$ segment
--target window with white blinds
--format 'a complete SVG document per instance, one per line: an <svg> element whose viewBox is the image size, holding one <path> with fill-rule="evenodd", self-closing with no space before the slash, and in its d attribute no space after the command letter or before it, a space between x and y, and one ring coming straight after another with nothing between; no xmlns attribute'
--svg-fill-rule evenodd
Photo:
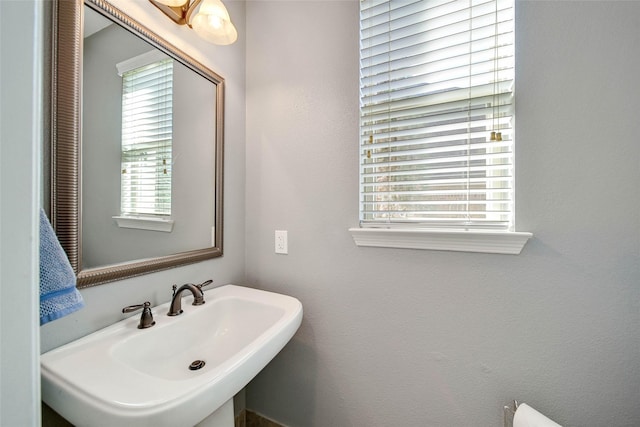
<svg viewBox="0 0 640 427"><path fill-rule="evenodd" d="M173 60L168 58L122 72L122 101L121 210L123 215L152 215L167 216L171 215L172 113L173 83Z"/></svg>
<svg viewBox="0 0 640 427"><path fill-rule="evenodd" d="M513 175L514 0L361 0L360 98L360 196L361 226L513 230Z"/></svg>

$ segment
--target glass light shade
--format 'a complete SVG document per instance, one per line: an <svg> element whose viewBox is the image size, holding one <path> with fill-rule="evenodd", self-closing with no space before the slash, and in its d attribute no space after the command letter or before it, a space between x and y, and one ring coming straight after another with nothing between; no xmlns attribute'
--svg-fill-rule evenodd
<svg viewBox="0 0 640 427"><path fill-rule="evenodd" d="M212 43L219 45L226 45L231 44L237 40L237 31L231 21L227 10L220 0L204 0L197 13L194 17L191 22L192 27L200 37Z"/></svg>
<svg viewBox="0 0 640 427"><path fill-rule="evenodd" d="M156 1L167 6L174 7L181 7L186 4L190 0L154 0Z"/></svg>
<svg viewBox="0 0 640 427"><path fill-rule="evenodd" d="M230 17L226 8L223 3L219 0L203 0L199 8L198 13L199 14L216 16L224 20L230 21ZM174 1L170 0L168 1Z"/></svg>

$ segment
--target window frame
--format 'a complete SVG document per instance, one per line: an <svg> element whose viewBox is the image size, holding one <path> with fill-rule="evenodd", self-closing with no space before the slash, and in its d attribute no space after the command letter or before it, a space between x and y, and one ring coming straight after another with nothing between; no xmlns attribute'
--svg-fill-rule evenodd
<svg viewBox="0 0 640 427"><path fill-rule="evenodd" d="M136 228L150 230L171 232L173 227L171 199L172 175L171 156L164 159L162 164L156 163L155 169L162 168L164 173L169 175L168 206L158 208L157 206L153 208L156 212L129 211L125 209L124 166L125 151L124 147L125 129L124 124L125 120L124 113L124 86L126 76L133 71L142 70L142 75L146 72L141 69L155 66L166 70L157 75L163 78L169 77L173 86L173 59L159 51L153 50L119 63L115 66L123 80L123 140L121 144L122 167L120 214L113 217L119 226L125 228ZM155 205L159 197L167 197L160 194L156 187L154 194ZM166 149L166 143L160 143L150 149ZM171 136L168 146L171 151L173 137ZM168 101L170 109L173 103L172 95ZM164 109L167 105L152 105ZM160 92L154 85L155 96ZM145 178L141 175L137 180ZM135 200L130 204L136 205ZM154 134L155 138L160 134Z"/></svg>
<svg viewBox="0 0 640 427"><path fill-rule="evenodd" d="M360 222L359 227L354 227L349 230L357 246L456 251L507 254L519 254L528 240L532 237L532 233L515 231L515 194L511 202L513 207L510 212L510 227L503 229L495 229L490 226L484 228L476 225L472 227L451 227L441 224L432 224L421 222L363 222L363 210L364 198L362 178L359 183L359 202ZM361 176L363 168L364 147L359 141L359 168ZM362 140L362 122L361 125L360 137ZM515 152L511 155L515 160Z"/></svg>

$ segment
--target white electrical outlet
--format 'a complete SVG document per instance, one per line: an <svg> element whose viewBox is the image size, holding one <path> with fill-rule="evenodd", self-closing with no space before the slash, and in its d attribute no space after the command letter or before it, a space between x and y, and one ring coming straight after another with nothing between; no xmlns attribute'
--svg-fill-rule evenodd
<svg viewBox="0 0 640 427"><path fill-rule="evenodd" d="M287 230L275 230L275 253L280 254L288 254L288 247Z"/></svg>

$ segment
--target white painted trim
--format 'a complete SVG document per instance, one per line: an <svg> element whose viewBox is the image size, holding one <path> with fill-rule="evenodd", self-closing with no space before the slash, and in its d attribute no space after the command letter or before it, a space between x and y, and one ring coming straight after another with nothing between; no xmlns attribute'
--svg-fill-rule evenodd
<svg viewBox="0 0 640 427"><path fill-rule="evenodd" d="M154 50L144 53L116 64L117 72L120 77L125 73L141 67L169 58L170 57L159 50L155 49Z"/></svg>
<svg viewBox="0 0 640 427"><path fill-rule="evenodd" d="M43 136L43 91L45 23L49 17L45 13L48 2L32 1L0 1L0 125L0 193L2 197L0 205L0 324L2 372L0 376L0 425L34 427L41 425L39 290L39 209L41 205L41 167Z"/></svg>
<svg viewBox="0 0 640 427"><path fill-rule="evenodd" d="M112 217L120 228L128 228L166 232L172 232L174 220L154 217L128 216L114 216Z"/></svg>
<svg viewBox="0 0 640 427"><path fill-rule="evenodd" d="M350 228L349 230L357 246L416 249L491 253L516 255L520 253L526 242L532 237L532 233L522 232L463 230L400 229L378 228Z"/></svg>

